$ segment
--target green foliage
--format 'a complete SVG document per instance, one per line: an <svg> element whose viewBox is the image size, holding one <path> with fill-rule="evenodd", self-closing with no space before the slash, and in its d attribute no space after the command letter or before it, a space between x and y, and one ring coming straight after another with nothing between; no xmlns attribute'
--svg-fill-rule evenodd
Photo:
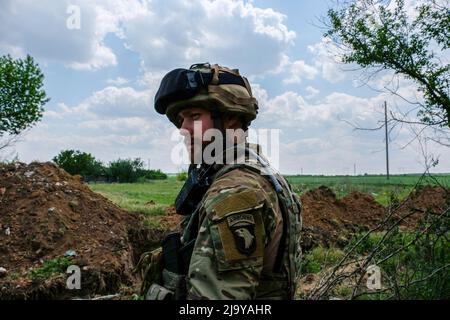
<svg viewBox="0 0 450 320"><path fill-rule="evenodd" d="M56 273L62 273L66 272L67 268L72 264L70 257L57 257L51 260L44 261L43 266L39 268L30 270L28 276L33 280L43 280L48 279L52 275Z"/></svg>
<svg viewBox="0 0 450 320"><path fill-rule="evenodd" d="M385 234L385 232L374 232L367 235L364 233L360 233L353 237L346 247L346 250L349 250L355 247L353 252L362 255L366 255L372 251L379 243Z"/></svg>
<svg viewBox="0 0 450 320"><path fill-rule="evenodd" d="M188 173L186 171L182 171L178 173L177 173L176 177L177 181L184 181L187 179Z"/></svg>
<svg viewBox="0 0 450 320"><path fill-rule="evenodd" d="M156 216L162 216L166 215L166 208L161 206L157 206L153 208L151 208L149 209L148 214Z"/></svg>
<svg viewBox="0 0 450 320"><path fill-rule="evenodd" d="M110 163L107 172L109 177L118 182L125 183L129 183L136 182L140 175L140 173L143 169L143 162L139 157L134 159L119 159Z"/></svg>
<svg viewBox="0 0 450 320"><path fill-rule="evenodd" d="M97 160L90 153L82 152L78 150L64 150L52 159L56 164L72 175L78 174L84 177L85 181L98 180L107 180L111 182L139 182L143 183L149 180L160 180L167 179L167 175L159 170L149 170L143 169L143 163L140 158L132 159L119 159L110 163L109 167L105 167L101 162Z"/></svg>
<svg viewBox="0 0 450 320"><path fill-rule="evenodd" d="M325 248L321 246L317 246L311 251L304 255L301 268L303 273L317 273L326 268L335 265L344 257L344 253L342 250L334 248Z"/></svg>
<svg viewBox="0 0 450 320"><path fill-rule="evenodd" d="M145 219L143 223L144 226L150 229L157 230L163 230L163 228L159 221L157 221L153 219Z"/></svg>
<svg viewBox="0 0 450 320"><path fill-rule="evenodd" d="M363 255L373 253L373 263L382 269L384 286L391 287L394 280L397 285L376 295L366 294L362 298L379 299L446 299L450 297L450 260L449 240L450 234L450 219L448 213L441 216L427 213L417 231L401 232L398 227L387 233L374 233L364 239L355 250L354 254ZM358 241L355 239L349 248ZM360 235L356 238L361 239L364 235Z"/></svg>
<svg viewBox="0 0 450 320"><path fill-rule="evenodd" d="M96 177L100 176L104 174L104 170L103 166L101 162L96 160L90 153L82 152L78 150L64 150L52 159L58 166L62 168L69 173L73 175L78 174L84 177Z"/></svg>
<svg viewBox="0 0 450 320"><path fill-rule="evenodd" d="M43 115L43 106L50 100L46 96L46 92L42 89L44 76L32 57L28 55L25 59L20 59L14 60L10 55L0 56L0 137L6 133L12 135L16 135L39 121Z"/></svg>
<svg viewBox="0 0 450 320"><path fill-rule="evenodd" d="M342 56L343 63L355 63L365 68L372 68L390 70L414 81L425 97L425 104L419 108L418 115L422 122L429 125L450 126L450 99L449 94L450 72L450 66L444 56L445 52L450 46L450 23L449 4L448 0L430 0L417 5L415 9L418 14L415 18L409 17L404 5L404 0L386 1L362 0L350 2L342 8L329 10L328 15L330 22L330 29L325 35L331 37L340 47L348 50Z"/></svg>
<svg viewBox="0 0 450 320"><path fill-rule="evenodd" d="M157 170L141 170L140 175L146 179L151 180L162 180L167 179L167 175L164 173L159 169Z"/></svg>
<svg viewBox="0 0 450 320"><path fill-rule="evenodd" d="M140 300L145 300L145 296L141 295L135 293L135 295L134 293L131 297L131 300L139 301Z"/></svg>
<svg viewBox="0 0 450 320"><path fill-rule="evenodd" d="M17 280L21 278L21 274L18 272L13 272L9 274L7 274L7 278L13 280Z"/></svg>

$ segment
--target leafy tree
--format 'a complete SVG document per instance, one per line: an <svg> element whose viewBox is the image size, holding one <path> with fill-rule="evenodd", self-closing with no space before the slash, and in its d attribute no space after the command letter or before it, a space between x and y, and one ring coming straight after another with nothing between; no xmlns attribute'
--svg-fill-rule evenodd
<svg viewBox="0 0 450 320"><path fill-rule="evenodd" d="M115 161L110 162L108 170L108 175L111 179L121 183L128 182L136 182L139 177L141 172L143 169L143 162L139 157L134 159L119 159Z"/></svg>
<svg viewBox="0 0 450 320"><path fill-rule="evenodd" d="M139 175L139 176L149 180L162 180L167 179L167 175L164 173L159 169L157 170L140 170Z"/></svg>
<svg viewBox="0 0 450 320"><path fill-rule="evenodd" d="M328 11L329 23L329 30L325 35L329 37L344 50L341 58L344 63L356 63L365 69L374 68L378 70L390 70L396 73L414 81L419 91L423 93L424 101L420 106L417 114L422 124L443 128L450 127L450 71L448 51L450 44L450 5L449 0L431 0L418 2L416 9L417 16L409 16L403 0L359 0L357 1L346 1L343 6Z"/></svg>
<svg viewBox="0 0 450 320"><path fill-rule="evenodd" d="M73 175L78 174L84 177L98 177L104 174L105 170L101 162L96 160L90 153L82 152L78 150L65 150L60 152L57 156L52 159L57 165L65 170L69 173Z"/></svg>
<svg viewBox="0 0 450 320"><path fill-rule="evenodd" d="M177 173L176 178L177 181L185 181L187 179L188 175L189 174L185 171L180 171L182 172Z"/></svg>
<svg viewBox="0 0 450 320"><path fill-rule="evenodd" d="M29 54L25 59L20 59L14 60L10 55L0 56L0 138L5 134L16 135L30 127L41 119L44 111L43 107L49 100L46 95L46 92L42 89L44 76L40 69Z"/></svg>

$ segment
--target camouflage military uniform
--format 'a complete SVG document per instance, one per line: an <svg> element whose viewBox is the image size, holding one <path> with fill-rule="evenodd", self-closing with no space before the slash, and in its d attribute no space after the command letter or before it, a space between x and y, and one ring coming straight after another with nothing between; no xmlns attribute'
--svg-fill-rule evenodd
<svg viewBox="0 0 450 320"><path fill-rule="evenodd" d="M187 224L186 228L198 228L198 233L190 263L187 281L187 299L289 299L291 294L295 289L295 280L298 275L298 265L293 267L295 273L289 282L289 270L282 268L280 273L274 273L275 262L283 231L283 218L280 201L272 184L266 177L246 167L233 169L232 165L224 168L227 172L216 179L207 191L197 209L199 214L198 225L194 226ZM298 242L300 221L293 219L296 234L292 234L290 241L299 250ZM289 247L284 247L285 265L289 265ZM284 184L286 193L291 193L285 180L279 176L277 178ZM298 263L299 255L298 250L292 260ZM291 214L297 214L300 220L299 209ZM293 205L300 204L296 198Z"/></svg>
<svg viewBox="0 0 450 320"><path fill-rule="evenodd" d="M202 179L196 180L198 170L192 170L176 201L177 213L188 215L183 223L183 232L179 246L180 235L171 238L176 244L165 248L164 241L162 251L166 265L161 276L144 279L161 279L162 286L155 280L146 295L148 299L165 299L173 293L174 299L293 299L299 269L300 255L299 241L301 224L299 199L281 175L271 173L265 159L258 153L258 148L252 148L241 141L234 141L240 148L256 155L245 161L237 159L238 164L221 165L216 162L208 168L214 168L211 178L205 185ZM181 110L194 107L209 109L215 128L224 133L223 115L232 115L239 119L245 131L258 114L258 102L253 96L248 79L240 75L239 70L206 63L193 65L188 69L174 69L165 75L155 96L155 111L165 115L177 128L182 128L182 122L178 116ZM150 264L147 270L157 270ZM155 255L150 255L152 261L156 261ZM196 192L201 184L202 192ZM180 269L178 260L182 261Z"/></svg>

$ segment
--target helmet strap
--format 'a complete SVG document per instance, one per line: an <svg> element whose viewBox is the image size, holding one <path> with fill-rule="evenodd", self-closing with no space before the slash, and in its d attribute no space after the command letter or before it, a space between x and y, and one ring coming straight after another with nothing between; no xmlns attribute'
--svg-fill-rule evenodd
<svg viewBox="0 0 450 320"><path fill-rule="evenodd" d="M218 106L214 106L211 111L211 116L213 120L214 126L214 128L219 130L221 132L222 136L222 151L224 151L226 147L226 134L222 117L222 113L219 110Z"/></svg>

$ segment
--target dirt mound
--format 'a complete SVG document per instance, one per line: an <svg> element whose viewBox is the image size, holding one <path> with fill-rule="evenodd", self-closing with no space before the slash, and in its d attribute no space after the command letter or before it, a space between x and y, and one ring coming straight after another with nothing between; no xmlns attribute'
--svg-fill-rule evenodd
<svg viewBox="0 0 450 320"><path fill-rule="evenodd" d="M365 231L377 227L386 217L388 210L380 204L370 195L358 192L352 192L338 200L332 190L324 185L317 189L306 192L301 197L303 208L303 225L302 246L306 251L319 244L326 246L334 245L343 246L356 232ZM400 219L406 215L409 217L401 221L400 226L411 229L417 227L418 222L423 218L425 212L430 211L438 214L443 212L450 204L450 190L439 187L426 186L418 189L411 193L407 199L395 210L394 219Z"/></svg>
<svg viewBox="0 0 450 320"><path fill-rule="evenodd" d="M328 246L335 242L339 239L340 234L339 230L342 230L343 224L340 218L342 209L341 206L332 190L324 186L322 186L317 189L309 191L301 196L303 225L302 244L303 249L307 250L319 244L322 244Z"/></svg>
<svg viewBox="0 0 450 320"><path fill-rule="evenodd" d="M157 221L166 230L143 228L140 215L128 213L99 194L93 192L84 184L79 176L72 176L51 163L33 163L29 165L17 163L0 166L0 299L43 299L88 296L115 293L122 287L137 288L140 284L132 270L142 253L156 247L167 232L178 228L182 217L177 215L173 206L168 207L166 214ZM356 232L375 227L383 220L387 210L369 195L357 192L353 192L339 200L330 188L323 186L302 195L304 229L302 239L303 248L307 250L319 244L344 246ZM413 227L428 209L438 214L450 204L448 190L436 187L425 187L414 192L397 210L399 215L415 213L402 223L407 227ZM67 276L65 272L68 263L76 265L82 269L81 290L68 290L66 286ZM152 208L156 203L149 201L147 205Z"/></svg>
<svg viewBox="0 0 450 320"><path fill-rule="evenodd" d="M159 241L159 235L151 235L141 230L139 217L123 210L99 194L93 192L82 182L80 177L70 175L51 163L33 163L29 165L16 163L0 166L0 267L6 269L6 273L0 279L0 299L17 298L45 298L60 297L65 294L79 296L83 294L106 293L116 291L122 284L131 285L135 280L132 269L139 253L145 249L131 245L133 241L147 245ZM44 275L43 280L29 275L45 272L46 262L67 261L82 268L81 290L66 290L66 276L58 272Z"/></svg>
<svg viewBox="0 0 450 320"><path fill-rule="evenodd" d="M419 188L412 192L408 198L399 205L398 209L397 218L403 218L402 226L411 228L415 226L420 219L426 213L434 214L437 215L449 209L450 205L450 189L445 189L438 186L425 186Z"/></svg>
<svg viewBox="0 0 450 320"><path fill-rule="evenodd" d="M374 199L371 195L358 192L351 192L344 197L340 201L344 209L342 212L343 216L341 217L346 220L350 223L354 225L360 226L364 226L368 228L373 228L381 222L385 215L386 209Z"/></svg>

